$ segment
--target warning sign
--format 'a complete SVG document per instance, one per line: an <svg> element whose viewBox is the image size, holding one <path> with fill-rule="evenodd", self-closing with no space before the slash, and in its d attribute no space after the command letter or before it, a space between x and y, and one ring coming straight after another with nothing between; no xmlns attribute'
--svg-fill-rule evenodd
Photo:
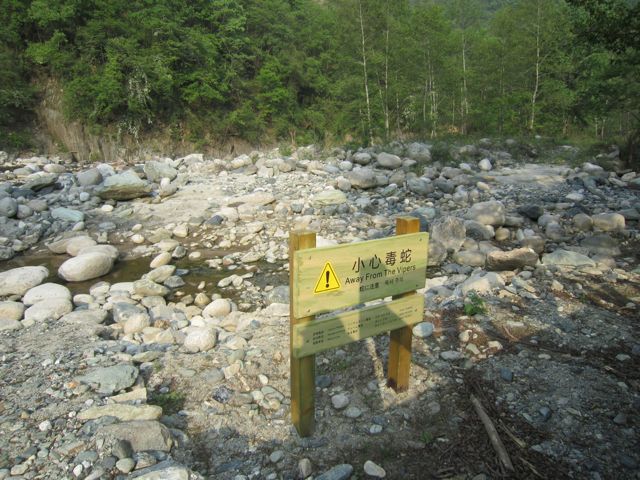
<svg viewBox="0 0 640 480"><path fill-rule="evenodd" d="M321 274L316 284L314 291L315 294L336 290L341 288L341 285L330 263L331 262L326 262Z"/></svg>

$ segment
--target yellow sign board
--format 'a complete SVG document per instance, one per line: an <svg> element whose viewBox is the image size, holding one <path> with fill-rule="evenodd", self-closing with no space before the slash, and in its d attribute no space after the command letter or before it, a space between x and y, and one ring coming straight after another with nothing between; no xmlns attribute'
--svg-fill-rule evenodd
<svg viewBox="0 0 640 480"><path fill-rule="evenodd" d="M324 267L320 276L317 282L313 293L317 294L330 291L339 289L341 286L339 281L330 263L331 262L327 262Z"/></svg>
<svg viewBox="0 0 640 480"><path fill-rule="evenodd" d="M327 312L377 299L391 296L423 288L426 275L428 244L428 233L414 233L376 240L318 248L294 251L292 291L293 313L296 318Z"/></svg>
<svg viewBox="0 0 640 480"><path fill-rule="evenodd" d="M382 333L418 323L424 320L424 295L414 294L391 302L342 313L310 322L295 325L292 329L292 357L299 358L314 354Z"/></svg>

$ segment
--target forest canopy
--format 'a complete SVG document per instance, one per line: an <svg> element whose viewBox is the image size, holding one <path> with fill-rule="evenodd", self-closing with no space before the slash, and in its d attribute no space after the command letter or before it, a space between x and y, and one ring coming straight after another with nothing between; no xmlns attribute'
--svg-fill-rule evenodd
<svg viewBox="0 0 640 480"><path fill-rule="evenodd" d="M283 139L297 143L336 139L368 143L406 137L432 138L448 134L508 135L541 134L563 137L587 133L601 138L638 135L640 103L639 2L624 0L464 0L440 1L380 0L207 0L0 0L0 144L20 144L20 128L29 122L47 79L54 79L62 88L65 115L97 130L110 129L137 135L163 127L196 141L206 138Z"/></svg>

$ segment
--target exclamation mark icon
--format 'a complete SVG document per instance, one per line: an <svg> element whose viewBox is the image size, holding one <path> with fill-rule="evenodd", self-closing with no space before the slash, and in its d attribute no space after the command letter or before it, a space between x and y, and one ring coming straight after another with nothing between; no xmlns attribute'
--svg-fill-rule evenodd
<svg viewBox="0 0 640 480"><path fill-rule="evenodd" d="M328 271L325 272L326 280L326 288L329 288L329 280L330 272Z"/></svg>

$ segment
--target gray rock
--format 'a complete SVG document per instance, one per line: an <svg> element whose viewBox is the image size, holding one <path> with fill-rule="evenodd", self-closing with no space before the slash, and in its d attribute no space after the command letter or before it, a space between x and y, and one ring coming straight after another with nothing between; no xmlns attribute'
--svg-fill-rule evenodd
<svg viewBox="0 0 640 480"><path fill-rule="evenodd" d="M486 255L482 252L478 250L462 250L456 253L451 257L452 261L458 264L463 265L474 267L484 267L486 260Z"/></svg>
<svg viewBox="0 0 640 480"><path fill-rule="evenodd" d="M178 175L178 171L170 165L164 162L151 160L145 163L143 169L148 180L155 182L160 182L163 178L167 178L171 180L175 179Z"/></svg>
<svg viewBox="0 0 640 480"><path fill-rule="evenodd" d="M466 229L463 220L452 216L446 216L439 219L431 225L430 232L430 240L438 241L440 243L446 248L448 252L456 252L460 249L466 238Z"/></svg>
<svg viewBox="0 0 640 480"><path fill-rule="evenodd" d="M412 330L413 335L419 338L426 338L432 335L434 331L434 327L433 323L429 322L422 322L415 325Z"/></svg>
<svg viewBox="0 0 640 480"><path fill-rule="evenodd" d="M575 252L562 249L558 249L551 253L543 255L542 259L542 263L546 265L573 266L571 267L586 266L595 267L595 262L585 255Z"/></svg>
<svg viewBox="0 0 640 480"><path fill-rule="evenodd" d="M625 230L625 217L618 213L603 213L603 214L592 215L593 225L594 229L604 231L608 231Z"/></svg>
<svg viewBox="0 0 640 480"><path fill-rule="evenodd" d="M190 327L184 341L184 346L187 351L193 353L208 351L216 345L216 332L208 328Z"/></svg>
<svg viewBox="0 0 640 480"><path fill-rule="evenodd" d="M444 178L438 178L433 181L433 186L444 193L451 194L455 191L455 184L450 180L448 180Z"/></svg>
<svg viewBox="0 0 640 480"><path fill-rule="evenodd" d="M544 213L544 208L539 205L525 205L518 208L517 212L526 217L536 222Z"/></svg>
<svg viewBox="0 0 640 480"><path fill-rule="evenodd" d="M354 188L363 189L368 189L376 187L378 184L376 177L372 169L365 168L359 168L346 173L345 176Z"/></svg>
<svg viewBox="0 0 640 480"><path fill-rule="evenodd" d="M313 467L311 461L307 458L301 458L298 463L298 470L299 478L305 479L310 476L313 472Z"/></svg>
<svg viewBox="0 0 640 480"><path fill-rule="evenodd" d="M24 188L34 190L32 191L37 191L52 185L55 183L58 178L58 175L54 173L45 173L39 172L28 176L25 181L23 185Z"/></svg>
<svg viewBox="0 0 640 480"><path fill-rule="evenodd" d="M108 315L108 314L105 310L99 309L101 310L78 310L67 314L60 318L60 321L67 322L76 323L99 324L104 323Z"/></svg>
<svg viewBox="0 0 640 480"><path fill-rule="evenodd" d="M416 142L414 142L407 145L406 155L407 157L420 162L430 162L432 158L429 145Z"/></svg>
<svg viewBox="0 0 640 480"><path fill-rule="evenodd" d="M77 173L76 175L79 185L85 187L90 186L94 186L100 184L103 180L102 174L100 172L97 168L93 168Z"/></svg>
<svg viewBox="0 0 640 480"><path fill-rule="evenodd" d="M17 330L23 328L23 326L21 322L17 320L12 320L12 319L0 316L0 332L3 331L10 331Z"/></svg>
<svg viewBox="0 0 640 480"><path fill-rule="evenodd" d="M203 316L207 318L220 317L224 317L228 315L232 310L232 306L231 302L227 299L216 299L209 304L203 311Z"/></svg>
<svg viewBox="0 0 640 480"><path fill-rule="evenodd" d="M96 434L96 439L102 439L114 443L117 441L122 440L129 442L134 452L139 452L153 450L169 452L173 443L171 434L167 427L156 421L138 421L121 423L104 426L99 429ZM159 480L166 477L155 477Z"/></svg>
<svg viewBox="0 0 640 480"><path fill-rule="evenodd" d="M509 251L493 251L488 253L486 267L489 270L497 271L522 269L526 266L535 266L538 261L538 254L533 250L529 248L519 248Z"/></svg>
<svg viewBox="0 0 640 480"><path fill-rule="evenodd" d="M59 220L67 222L75 223L83 221L85 217L84 213L77 210L67 208L63 207L59 207L51 210L51 214L53 218Z"/></svg>
<svg viewBox="0 0 640 480"><path fill-rule="evenodd" d="M369 153L365 152L356 152L352 157L353 163L355 163L359 165L368 165L371 161L371 156Z"/></svg>
<svg viewBox="0 0 640 480"><path fill-rule="evenodd" d="M18 211L18 204L16 200L10 197L5 197L0 199L0 217L2 216L11 218L15 217Z"/></svg>
<svg viewBox="0 0 640 480"><path fill-rule="evenodd" d="M311 200L311 203L314 207L319 208L326 206L337 205L343 204L347 202L347 197L342 191L338 190L326 190L315 195Z"/></svg>
<svg viewBox="0 0 640 480"><path fill-rule="evenodd" d="M191 471L186 467L171 460L166 460L153 466L138 470L127 477L128 479L147 480L190 480L191 476Z"/></svg>
<svg viewBox="0 0 640 480"><path fill-rule="evenodd" d="M340 410L346 408L349 404L350 401L348 396L347 395L343 393L338 393L340 394L332 395L331 400L332 404L335 409Z"/></svg>
<svg viewBox="0 0 640 480"><path fill-rule="evenodd" d="M498 201L489 201L487 202L482 202L474 204L468 211L465 216L466 219L476 221L485 225L500 226L505 223L505 209L503 203Z"/></svg>
<svg viewBox="0 0 640 480"><path fill-rule="evenodd" d="M13 301L2 301L0 304L0 319L5 319L3 320L14 322L18 321L22 319L25 307L22 303Z"/></svg>
<svg viewBox="0 0 640 480"><path fill-rule="evenodd" d="M132 365L126 364L113 365L115 366L97 368L84 375L76 377L77 381L88 384L96 384L98 393L109 395L116 393L133 385L138 377L138 369Z"/></svg>
<svg viewBox="0 0 640 480"><path fill-rule="evenodd" d="M72 256L77 256L82 249L94 246L98 243L89 236L77 236L70 238L66 241L66 245L65 252Z"/></svg>
<svg viewBox="0 0 640 480"><path fill-rule="evenodd" d="M347 407L344 413L345 417L353 419L358 418L362 415L362 412L358 407L354 406L351 406Z"/></svg>
<svg viewBox="0 0 640 480"><path fill-rule="evenodd" d="M353 472L353 467L349 464L342 464L335 466L326 472L318 476L315 480L348 480L351 476Z"/></svg>
<svg viewBox="0 0 640 480"><path fill-rule="evenodd" d="M580 231L588 231L592 229L593 225L593 221L590 216L583 213L579 213L573 217L573 222L575 227Z"/></svg>
<svg viewBox="0 0 640 480"><path fill-rule="evenodd" d="M501 368L500 369L500 376L504 381L508 382L512 382L513 380L513 372L509 368L503 367Z"/></svg>
<svg viewBox="0 0 640 480"><path fill-rule="evenodd" d="M493 167L490 160L487 158L483 158L478 164L479 169L483 171L490 171L492 168Z"/></svg>
<svg viewBox="0 0 640 480"><path fill-rule="evenodd" d="M428 266L437 266L443 263L447 256L447 249L442 244L437 241L432 241L431 238L429 242L428 259Z"/></svg>
<svg viewBox="0 0 640 480"><path fill-rule="evenodd" d="M401 167L403 162L399 156L383 152L377 155L377 162L380 167L388 169L396 169Z"/></svg>
<svg viewBox="0 0 640 480"><path fill-rule="evenodd" d="M426 196L434 192L434 185L425 178L419 177L421 178L409 178L407 181L407 188L412 192L418 195Z"/></svg>
<svg viewBox="0 0 640 480"><path fill-rule="evenodd" d="M472 220L466 220L464 223L466 231L466 235L471 238L477 240L481 241L485 240L489 240L493 238L495 233L493 228L489 225L485 225L479 222Z"/></svg>
<svg viewBox="0 0 640 480"><path fill-rule="evenodd" d="M386 478L386 471L381 467L375 463L368 459L365 463L363 468L366 475L375 478Z"/></svg>
<svg viewBox="0 0 640 480"><path fill-rule="evenodd" d="M505 287L504 279L494 272L490 272L485 275L480 274L473 275L470 277L457 287L463 296L467 295L472 291L482 295L490 292L495 289Z"/></svg>
<svg viewBox="0 0 640 480"><path fill-rule="evenodd" d="M606 234L596 235L584 238L580 243L581 247L585 248L590 254L604 255L609 256L617 256L621 254L618 241Z"/></svg>
<svg viewBox="0 0 640 480"><path fill-rule="evenodd" d="M100 245L86 246L77 251L77 255L83 255L87 254L98 253L109 257L115 262L119 256L119 252L117 248L111 245L99 244Z"/></svg>
<svg viewBox="0 0 640 480"><path fill-rule="evenodd" d="M166 296L171 291L166 287L154 282L147 278L143 278L138 280L133 283L134 293L138 295L145 296Z"/></svg>
<svg viewBox="0 0 640 480"><path fill-rule="evenodd" d="M457 351L444 351L440 353L440 357L444 360L449 361L454 361L463 358L463 354L461 352Z"/></svg>
<svg viewBox="0 0 640 480"><path fill-rule="evenodd" d="M71 301L71 292L64 286L53 283L46 283L35 287L26 292L22 300L22 301L26 306L30 306L42 301L47 300L59 299L69 301Z"/></svg>
<svg viewBox="0 0 640 480"><path fill-rule="evenodd" d="M75 282L90 280L108 274L113 265L113 260L109 256L99 253L88 253L70 259L64 262L58 269L58 275L66 281Z"/></svg>
<svg viewBox="0 0 640 480"><path fill-rule="evenodd" d="M148 195L151 189L148 183L144 181L132 170L128 170L123 173L107 177L102 184L97 190L98 195L103 199L126 200L137 198Z"/></svg>
<svg viewBox="0 0 640 480"><path fill-rule="evenodd" d="M80 421L93 420L105 417L113 417L124 422L131 421L154 420L159 419L162 414L162 407L155 405L132 405L124 403L113 403L105 405L91 407L80 412L77 416Z"/></svg>
<svg viewBox="0 0 640 480"><path fill-rule="evenodd" d="M275 303L289 303L289 297L290 293L289 290L289 286L283 285L279 285L281 286L277 286L267 293L266 300L268 304Z"/></svg>
<svg viewBox="0 0 640 480"><path fill-rule="evenodd" d="M42 266L26 266L8 270L4 272L0 272L0 296L18 295L22 296L30 289L42 283L49 275L48 269Z"/></svg>
<svg viewBox="0 0 640 480"><path fill-rule="evenodd" d="M24 319L37 322L41 322L48 319L53 320L57 320L64 315L73 311L73 306L69 300L64 298L53 298L51 299L43 300L31 306L24 311Z"/></svg>

